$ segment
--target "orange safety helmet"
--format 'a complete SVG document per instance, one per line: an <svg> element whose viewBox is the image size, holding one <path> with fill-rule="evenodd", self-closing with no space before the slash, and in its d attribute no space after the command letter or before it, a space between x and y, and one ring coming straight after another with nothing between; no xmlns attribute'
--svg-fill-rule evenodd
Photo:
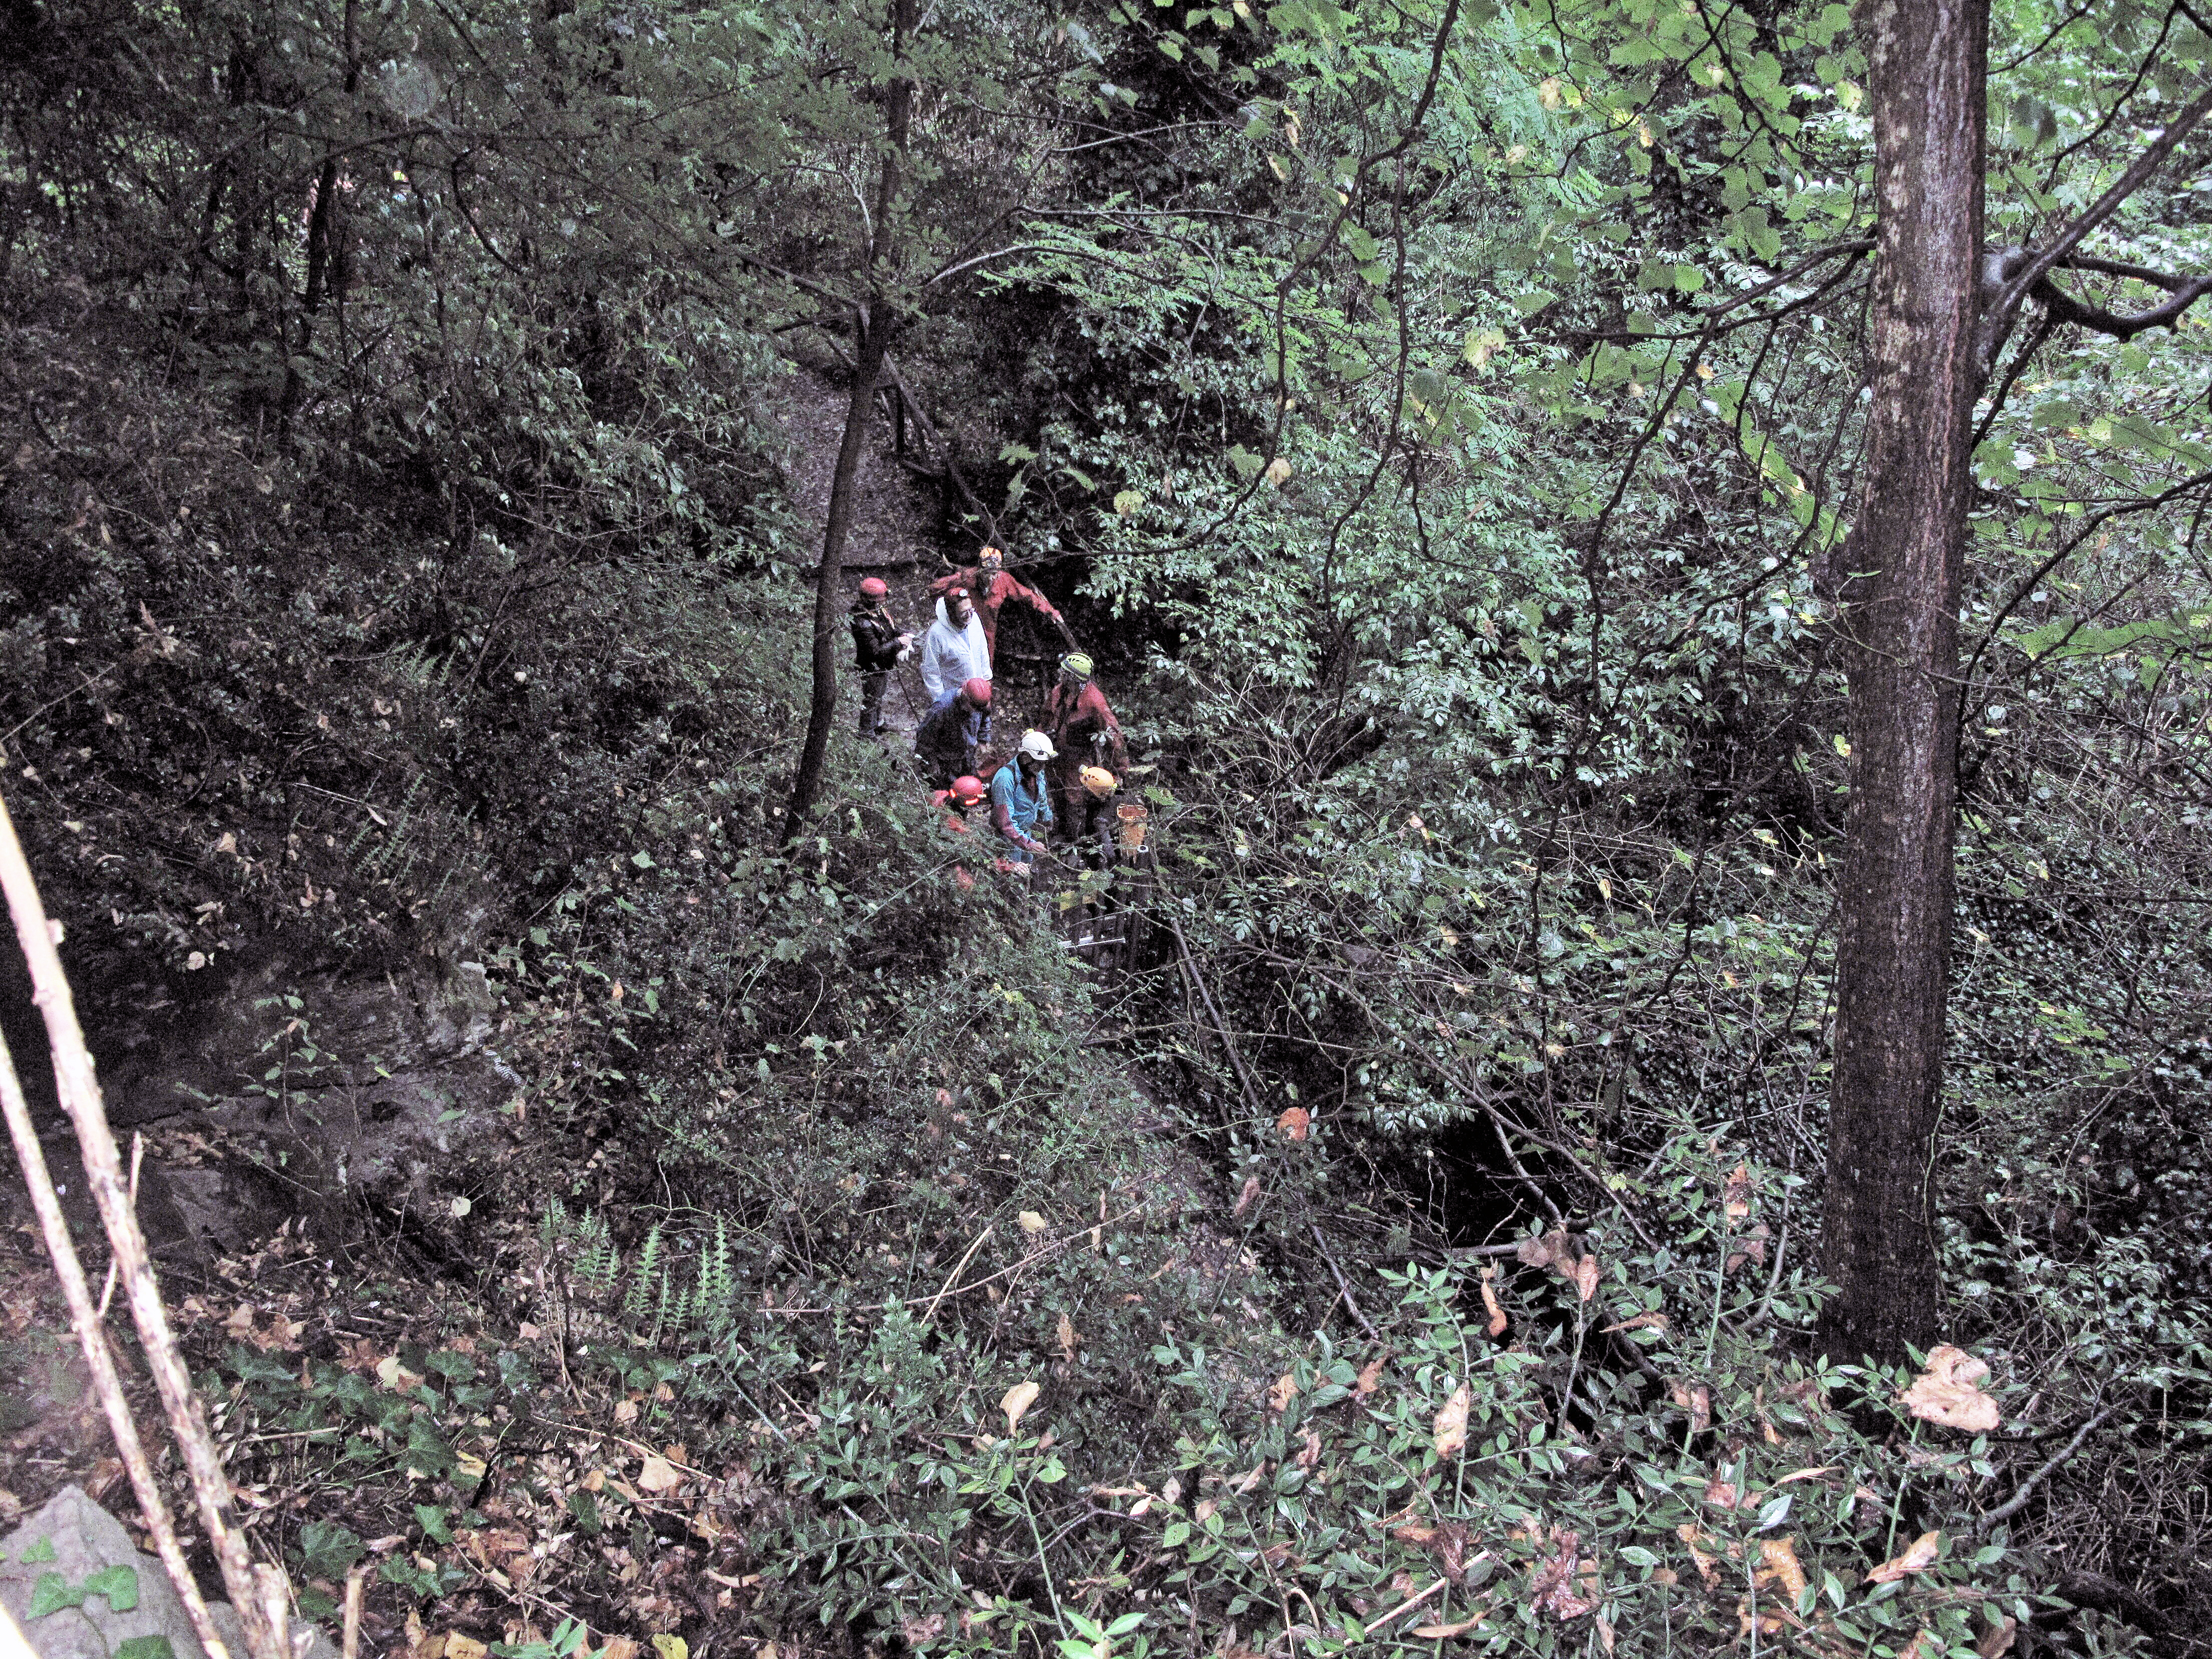
<svg viewBox="0 0 2212 1659"><path fill-rule="evenodd" d="M863 579L859 585L859 592L863 597L879 599L888 596L889 591L887 584L880 579L872 576Z"/></svg>
<svg viewBox="0 0 2212 1659"><path fill-rule="evenodd" d="M964 809L980 805L988 796L988 788L980 779L971 775L962 776L955 780L948 793L949 800L954 805Z"/></svg>
<svg viewBox="0 0 2212 1659"><path fill-rule="evenodd" d="M960 690L967 697L970 703L981 708L988 708L991 704L993 695L993 684L991 680L978 677L970 678L963 683Z"/></svg>

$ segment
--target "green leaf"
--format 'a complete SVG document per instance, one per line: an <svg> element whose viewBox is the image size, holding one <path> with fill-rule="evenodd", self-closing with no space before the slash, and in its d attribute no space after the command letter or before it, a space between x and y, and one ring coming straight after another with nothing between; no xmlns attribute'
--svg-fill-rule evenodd
<svg viewBox="0 0 2212 1659"><path fill-rule="evenodd" d="M366 1551L362 1540L349 1529L332 1523L310 1521L301 1526L298 1540L303 1566L310 1576L333 1579L343 1577Z"/></svg>
<svg viewBox="0 0 2212 1659"><path fill-rule="evenodd" d="M655 862L648 852L641 849L632 854L631 861L634 866L641 869L649 869L656 867Z"/></svg>
<svg viewBox="0 0 2212 1659"><path fill-rule="evenodd" d="M20 1558L21 1562L26 1565L50 1562L57 1559L57 1553L51 1537L40 1537Z"/></svg>
<svg viewBox="0 0 2212 1659"><path fill-rule="evenodd" d="M61 1572L49 1571L38 1575L27 1611L26 1619L35 1620L66 1607L81 1607L85 1598L84 1589L71 1586Z"/></svg>
<svg viewBox="0 0 2212 1659"><path fill-rule="evenodd" d="M103 1569L87 1578L80 1588L85 1596L98 1595L106 1599L111 1612L120 1613L134 1610L139 1605L139 1589L137 1571L131 1565L118 1563Z"/></svg>
<svg viewBox="0 0 2212 1659"><path fill-rule="evenodd" d="M441 1545L451 1544L453 1537L445 1510L441 1505L419 1504L413 1506L415 1516L426 1537Z"/></svg>
<svg viewBox="0 0 2212 1659"><path fill-rule="evenodd" d="M168 1636L159 1634L151 1634L131 1638L120 1644L114 1650L114 1659L177 1659Z"/></svg>

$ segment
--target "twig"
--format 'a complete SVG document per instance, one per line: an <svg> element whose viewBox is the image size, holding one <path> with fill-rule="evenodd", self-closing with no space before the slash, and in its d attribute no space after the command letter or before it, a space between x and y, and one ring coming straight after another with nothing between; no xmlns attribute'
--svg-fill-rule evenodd
<svg viewBox="0 0 2212 1659"><path fill-rule="evenodd" d="M1042 1247L1006 1267L958 1288L953 1294L965 1294L1017 1273L1075 1243L1087 1239L1092 1232L1115 1224L1139 1212L1144 1207L1140 1201L1110 1218L1086 1227ZM919 1307L935 1303L937 1297L915 1297L842 1308L794 1306L768 1306L763 1311L784 1316L826 1316L839 1313L883 1312L896 1308Z"/></svg>
<svg viewBox="0 0 2212 1659"><path fill-rule="evenodd" d="M1370 1337L1378 1341L1382 1340L1381 1333L1373 1326L1359 1306L1350 1286L1330 1252L1317 1224L1309 1221L1310 1230L1324 1261L1339 1286L1346 1306L1360 1326Z"/></svg>
<svg viewBox="0 0 2212 1659"><path fill-rule="evenodd" d="M366 1563L351 1568L347 1579L343 1617L342 1659L358 1659L365 1583L369 1569Z"/></svg>
<svg viewBox="0 0 2212 1659"><path fill-rule="evenodd" d="M930 1298L920 1322L925 1327L929 1324L940 1301L952 1287L981 1245L993 1236L996 1227L993 1225L986 1228L969 1246L934 1296Z"/></svg>
<svg viewBox="0 0 2212 1659"><path fill-rule="evenodd" d="M1370 1635L1382 1625L1409 1611L1427 1600L1445 1586L1447 1580L1439 1578L1425 1589L1395 1607L1364 1626Z"/></svg>
<svg viewBox="0 0 2212 1659"><path fill-rule="evenodd" d="M0 1105L27 1180L30 1197L101 1404L158 1555L184 1604L194 1631L212 1659L228 1659L228 1650L210 1615L178 1540L171 1516L143 1445L56 1193L4 1036L0 1038Z"/></svg>
<svg viewBox="0 0 2212 1659"><path fill-rule="evenodd" d="M143 1233L128 1200L118 1151L57 948L57 931L47 917L5 805L0 799L0 884L29 969L34 999L47 1030L60 1102L76 1129L81 1158L113 1252L148 1365L198 1498L199 1518L240 1621L246 1650L256 1659L293 1659L285 1626L283 1578L276 1568L254 1564L242 1534L228 1525L229 1483L168 1322Z"/></svg>
<svg viewBox="0 0 2212 1659"><path fill-rule="evenodd" d="M134 1131L129 1185L129 1195L134 1212L138 1193L143 1147L143 1133ZM109 1310L117 1279L117 1262L112 1258L108 1267L97 1310L97 1319L104 1323Z"/></svg>
<svg viewBox="0 0 2212 1659"><path fill-rule="evenodd" d="M1164 910L1185 969L1190 975L1210 1019L1224 1048L1249 1106L1257 1120L1264 1122L1267 1115L1236 1047L1198 969L1172 910Z"/></svg>
<svg viewBox="0 0 2212 1659"><path fill-rule="evenodd" d="M2037 1486L2061 1465L2075 1455L2090 1435L2122 1408L2119 1402L2102 1409L2081 1426L2066 1445L2027 1476L2008 1499L1995 1509L1977 1518L1970 1529L1972 1535L1978 1537L2022 1510Z"/></svg>

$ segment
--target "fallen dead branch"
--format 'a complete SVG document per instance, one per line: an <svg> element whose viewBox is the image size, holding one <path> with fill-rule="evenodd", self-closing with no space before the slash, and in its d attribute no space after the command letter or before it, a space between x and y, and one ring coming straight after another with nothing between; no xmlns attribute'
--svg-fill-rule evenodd
<svg viewBox="0 0 2212 1659"><path fill-rule="evenodd" d="M228 1524L229 1483L169 1324L145 1241L131 1203L118 1152L57 947L59 932L46 915L3 799L0 800L0 885L27 964L37 1006L48 1034L59 1100L75 1130L83 1166L170 1429L193 1486L202 1525L222 1572L252 1659L292 1659L286 1626L289 1593L280 1571L252 1561L242 1534ZM106 1342L59 1211L11 1064L7 1068L7 1110L25 1165L35 1206L52 1206L47 1241L58 1269L69 1281L72 1320L97 1374ZM189 1609L198 1600L163 1507L157 1511L170 1537L163 1560ZM159 1493L148 1470L143 1485L135 1467L131 1475L150 1529L155 1528ZM108 1358L106 1369L115 1395L109 1419L122 1449L129 1413ZM210 1629L201 1634L211 1654L228 1652ZM202 1603L194 1625L198 1631L207 1613Z"/></svg>

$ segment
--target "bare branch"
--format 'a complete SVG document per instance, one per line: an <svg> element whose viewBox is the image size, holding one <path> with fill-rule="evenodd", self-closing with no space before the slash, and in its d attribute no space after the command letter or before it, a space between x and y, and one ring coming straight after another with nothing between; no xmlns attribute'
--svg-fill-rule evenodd
<svg viewBox="0 0 2212 1659"><path fill-rule="evenodd" d="M2015 272L2010 258L2002 261L2003 287L1984 313L1978 332L1978 352L1985 374L2023 300L2045 282L2052 268L2154 176L2176 147L2212 109L2212 87L2207 88L2175 115L2156 139L2093 204L2061 231L2041 252L2030 254Z"/></svg>
<svg viewBox="0 0 2212 1659"><path fill-rule="evenodd" d="M2036 284L2032 295L2047 307L2050 315L2061 322L2074 323L2123 341L2154 327L2173 327L2188 307L2212 289L2212 276L2193 278L2173 290L2168 299L2159 305L2134 313L2116 313L2084 303L2061 291L2047 278Z"/></svg>
<svg viewBox="0 0 2212 1659"><path fill-rule="evenodd" d="M2094 1431L2117 1413L2121 1408L2118 1403L2104 1408L2083 1424L2064 1447L2029 1474L2007 1501L1976 1519L1970 1528L1973 1536L1980 1536L2023 1508L2038 1486L2056 1469L2072 1457Z"/></svg>

